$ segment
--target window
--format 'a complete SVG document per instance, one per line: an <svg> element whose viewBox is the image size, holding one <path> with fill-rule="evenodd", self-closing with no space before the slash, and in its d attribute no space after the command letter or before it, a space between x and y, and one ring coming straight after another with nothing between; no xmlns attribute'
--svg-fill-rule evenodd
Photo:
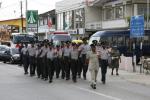
<svg viewBox="0 0 150 100"><path fill-rule="evenodd" d="M105 16L104 14L105 18L104 16L105 20L110 20L114 18L114 9L110 7L111 8L106 8L105 11Z"/></svg>
<svg viewBox="0 0 150 100"><path fill-rule="evenodd" d="M123 6L117 6L115 9L115 18L119 19L117 18L123 18Z"/></svg>
<svg viewBox="0 0 150 100"><path fill-rule="evenodd" d="M75 20L76 28L84 28L84 22L85 16L84 9L79 9L75 10Z"/></svg>
<svg viewBox="0 0 150 100"><path fill-rule="evenodd" d="M143 15L143 14L147 15L147 4L138 4L138 15ZM149 9L149 11L150 11L150 10Z"/></svg>

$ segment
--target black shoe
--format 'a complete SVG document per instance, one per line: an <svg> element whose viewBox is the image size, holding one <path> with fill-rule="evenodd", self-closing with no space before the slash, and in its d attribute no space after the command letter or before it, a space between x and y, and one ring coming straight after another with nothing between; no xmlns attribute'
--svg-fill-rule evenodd
<svg viewBox="0 0 150 100"><path fill-rule="evenodd" d="M63 75L61 78L62 79L64 79Z"/></svg>
<svg viewBox="0 0 150 100"><path fill-rule="evenodd" d="M119 76L119 73L116 73L117 76Z"/></svg>
<svg viewBox="0 0 150 100"><path fill-rule="evenodd" d="M70 78L66 78L66 80L70 80Z"/></svg>
<svg viewBox="0 0 150 100"><path fill-rule="evenodd" d="M60 76L56 76L57 80L59 77Z"/></svg>
<svg viewBox="0 0 150 100"><path fill-rule="evenodd" d="M40 76L37 77L40 78Z"/></svg>
<svg viewBox="0 0 150 100"><path fill-rule="evenodd" d="M93 89L96 89L96 84L94 84L93 87Z"/></svg>
<svg viewBox="0 0 150 100"><path fill-rule="evenodd" d="M41 77L41 79L44 79L44 77Z"/></svg>
<svg viewBox="0 0 150 100"><path fill-rule="evenodd" d="M81 75L78 75L78 78L81 78Z"/></svg>
<svg viewBox="0 0 150 100"><path fill-rule="evenodd" d="M52 80L49 80L49 83L52 83Z"/></svg>
<svg viewBox="0 0 150 100"><path fill-rule="evenodd" d="M75 79L73 79L73 82L76 83L78 81Z"/></svg>
<svg viewBox="0 0 150 100"><path fill-rule="evenodd" d="M26 75L29 73L27 72L23 73Z"/></svg>

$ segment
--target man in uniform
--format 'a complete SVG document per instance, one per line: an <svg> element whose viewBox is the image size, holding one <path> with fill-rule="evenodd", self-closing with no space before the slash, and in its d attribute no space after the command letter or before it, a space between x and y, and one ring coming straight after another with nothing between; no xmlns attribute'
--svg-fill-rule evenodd
<svg viewBox="0 0 150 100"><path fill-rule="evenodd" d="M76 79L77 75L78 63L78 49L76 44L72 44L73 48L71 50L71 64L72 78L73 82L77 82L77 77Z"/></svg>
<svg viewBox="0 0 150 100"><path fill-rule="evenodd" d="M71 51L69 42L67 42L66 44L66 48L65 46L63 52L64 60L65 68L65 72L66 80L69 80L70 78L70 55Z"/></svg>
<svg viewBox="0 0 150 100"><path fill-rule="evenodd" d="M23 64L24 69L25 73L23 74L28 74L28 70L29 62L28 57L29 59L28 54L28 50L27 52L28 48L28 45L26 43L25 45L21 51L22 54Z"/></svg>
<svg viewBox="0 0 150 100"><path fill-rule="evenodd" d="M30 69L30 76L34 76L35 74L35 50L34 43L32 43L30 48L29 46L28 49L29 59Z"/></svg>
<svg viewBox="0 0 150 100"><path fill-rule="evenodd" d="M46 41L45 40L44 45L41 49L41 56L40 54L41 61L41 65L42 69L41 67L42 71L42 79L46 80L44 81L48 80L48 68L46 62L47 62L46 59L46 55L48 51L49 47L48 49L48 45Z"/></svg>
<svg viewBox="0 0 150 100"><path fill-rule="evenodd" d="M54 55L54 51L52 47L52 45L53 44L49 43L49 48L47 54L47 61L48 73L49 79L49 83L52 83L54 72L55 68L54 67L53 59Z"/></svg>

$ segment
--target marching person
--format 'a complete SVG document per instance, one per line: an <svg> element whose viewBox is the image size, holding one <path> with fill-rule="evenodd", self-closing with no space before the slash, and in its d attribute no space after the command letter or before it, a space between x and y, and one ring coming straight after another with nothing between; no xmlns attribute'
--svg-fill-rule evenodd
<svg viewBox="0 0 150 100"><path fill-rule="evenodd" d="M50 42L49 47L47 54L47 61L48 73L49 79L49 83L52 83L53 79L54 71L55 70L54 65L53 59L54 57L54 51L51 43Z"/></svg>
<svg viewBox="0 0 150 100"><path fill-rule="evenodd" d="M88 69L88 65L86 65L86 54L89 50L90 52L90 47L87 43L85 39L84 42L81 46L80 44L79 51L79 53L81 57L82 67L83 73L83 77L85 81L86 79L86 74Z"/></svg>
<svg viewBox="0 0 150 100"><path fill-rule="evenodd" d="M41 47L39 43L37 46L36 53L36 57L35 55L36 61L37 73L38 78L40 78L41 74L41 68L40 64L41 60L39 56L40 56L41 51Z"/></svg>
<svg viewBox="0 0 150 100"><path fill-rule="evenodd" d="M45 81L48 80L48 69L47 65L46 56L47 53L49 48L48 49L48 45L46 41L44 41L44 45L41 49L41 56L40 54L41 62L42 76L41 78L45 80Z"/></svg>
<svg viewBox="0 0 150 100"><path fill-rule="evenodd" d="M23 64L24 70L25 73L23 74L28 74L29 61L28 58L29 60L28 53L28 45L26 43L25 45L22 49L21 51L22 53Z"/></svg>
<svg viewBox="0 0 150 100"><path fill-rule="evenodd" d="M62 73L61 78L64 79L65 77L65 63L63 54L64 48L65 47L63 41L61 44L61 51L62 55L60 54L59 53L59 57L61 65L61 75Z"/></svg>
<svg viewBox="0 0 150 100"><path fill-rule="evenodd" d="M116 48L118 47L113 47L111 50L110 54L111 56L111 66L112 70L111 75L113 75L113 72L116 67L116 75L119 75L118 71L119 67L120 53L118 49Z"/></svg>
<svg viewBox="0 0 150 100"><path fill-rule="evenodd" d="M87 54L87 60L89 63L88 67L89 65L89 70L91 74L91 87L94 89L96 89L96 85L97 77L99 69L99 55L96 50L96 48L94 44L91 44L91 52L90 50Z"/></svg>
<svg viewBox="0 0 150 100"><path fill-rule="evenodd" d="M30 69L30 75L31 77L35 75L35 50L36 50L34 46L34 42L33 44L32 42L31 47L28 48L29 59Z"/></svg>
<svg viewBox="0 0 150 100"><path fill-rule="evenodd" d="M109 53L106 47L106 44L104 43L102 43L102 48L100 52L100 57L101 61L100 59L101 65L101 72L102 76L101 80L104 85L106 81L106 76L108 63Z"/></svg>
<svg viewBox="0 0 150 100"><path fill-rule="evenodd" d="M71 51L69 42L67 42L66 45L66 47L64 47L63 54L64 58L65 72L66 80L69 80L70 78L70 55Z"/></svg>
<svg viewBox="0 0 150 100"><path fill-rule="evenodd" d="M77 78L75 77L77 77L78 63L78 48L76 44L72 44L73 48L71 50L71 64L72 78L73 82L77 82Z"/></svg>

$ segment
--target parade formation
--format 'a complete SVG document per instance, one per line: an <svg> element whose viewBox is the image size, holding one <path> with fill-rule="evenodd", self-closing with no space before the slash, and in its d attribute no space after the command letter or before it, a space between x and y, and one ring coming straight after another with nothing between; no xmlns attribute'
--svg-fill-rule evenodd
<svg viewBox="0 0 150 100"><path fill-rule="evenodd" d="M46 40L41 43L31 43L30 47L27 43L22 44L21 48L20 46L21 61L23 65L25 73L23 74L27 75L28 74L28 70L29 68L29 73L31 77L37 75L37 77L42 79L46 81L49 80L49 84L53 82L53 78L55 75L57 79L61 77L63 79L70 80L71 77L74 83L76 83L78 78L81 78L82 75L84 77L82 77L85 81L86 79L86 75L88 70L89 70L91 77L91 82L90 86L94 89L96 89L97 76L99 71L99 68L101 68L101 80L104 85L106 82L106 78L107 68L108 66L112 68L112 76L114 68L116 68L116 75L119 75L118 71L120 55L117 49L118 48L108 46L106 42L104 42L98 43L97 41L93 41L93 42L90 46L85 39L83 39L83 43L72 43L68 41L64 43L61 43L61 45L54 45L53 43L46 41Z"/></svg>

